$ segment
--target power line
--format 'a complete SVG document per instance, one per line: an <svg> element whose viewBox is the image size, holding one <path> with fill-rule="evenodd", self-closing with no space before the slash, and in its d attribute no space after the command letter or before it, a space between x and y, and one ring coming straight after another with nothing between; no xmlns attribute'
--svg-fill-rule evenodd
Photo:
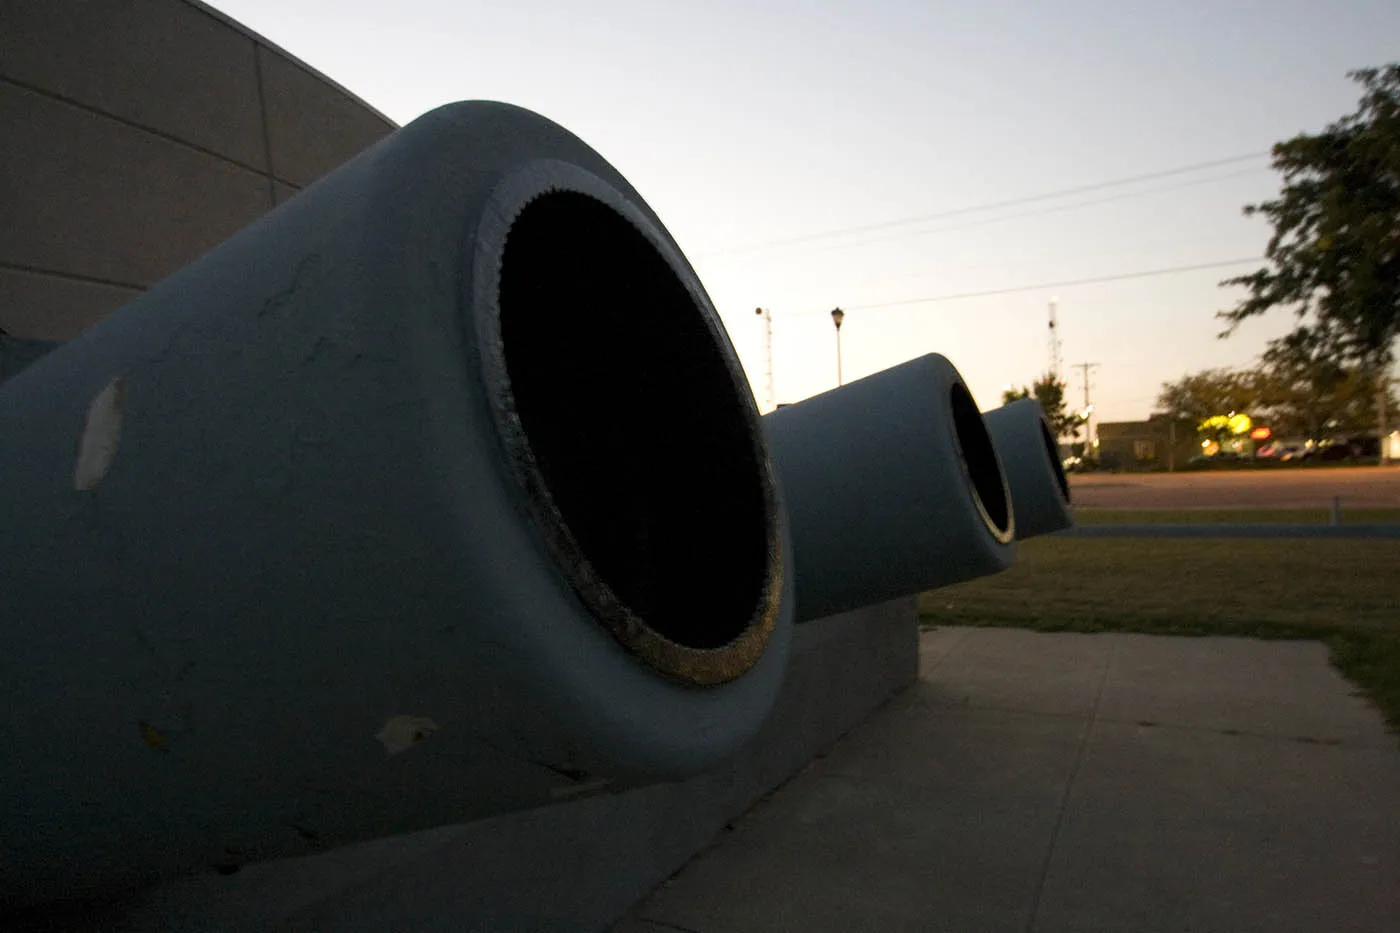
<svg viewBox="0 0 1400 933"><path fill-rule="evenodd" d="M870 310L917 304L938 303L1044 289L1062 288L1165 275L1232 266L1263 261L1265 257L1248 257L1237 259L1132 272L1078 279L1025 285L974 292L966 292L859 305L846 305L848 310ZM813 315L826 312L798 312L788 317Z"/></svg>
<svg viewBox="0 0 1400 933"><path fill-rule="evenodd" d="M893 240L908 239L993 225L1014 220L1067 212L1144 196L1208 184L1258 172L1259 167L1231 172L1221 175L1158 186L1064 205L1057 205L1012 213L988 218L983 218L922 230L907 231L841 243L829 244L794 250L781 256L796 255L813 250L828 251L852 249Z"/></svg>
<svg viewBox="0 0 1400 933"><path fill-rule="evenodd" d="M698 254L704 256L718 256L816 240L881 230L981 212L1049 200L1129 184L1190 173L1267 156L1269 152L1263 151L1159 171L1034 195L863 225L832 229L799 236L739 245Z"/></svg>

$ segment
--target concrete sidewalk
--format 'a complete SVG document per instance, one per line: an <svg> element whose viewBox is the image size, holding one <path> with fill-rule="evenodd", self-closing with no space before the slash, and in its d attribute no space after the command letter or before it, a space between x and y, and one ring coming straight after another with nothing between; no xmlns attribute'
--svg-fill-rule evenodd
<svg viewBox="0 0 1400 933"><path fill-rule="evenodd" d="M615 933L880 930L1021 931L1392 931L1400 928L1400 747L1377 715L1329 665L1320 643L1112 635L1038 634L1014 630L946 628L923 635L921 680L755 809L614 928Z"/></svg>

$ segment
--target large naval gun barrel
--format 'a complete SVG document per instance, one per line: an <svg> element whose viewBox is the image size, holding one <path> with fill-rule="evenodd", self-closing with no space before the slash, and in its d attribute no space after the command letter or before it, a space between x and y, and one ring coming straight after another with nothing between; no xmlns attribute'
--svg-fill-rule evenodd
<svg viewBox="0 0 1400 933"><path fill-rule="evenodd" d="M805 621L1001 571L1010 565L1015 523L1012 501L999 458L973 397L950 361L931 353L771 413L762 420L789 514L796 579L797 621Z"/></svg>
<svg viewBox="0 0 1400 933"><path fill-rule="evenodd" d="M1057 442L1039 403L1033 399L1021 399L985 413L984 421L997 449L1005 471L1016 518L1015 537L1019 540L1065 529L1073 524L1070 488L1059 454Z"/></svg>
<svg viewBox="0 0 1400 933"><path fill-rule="evenodd" d="M771 707L785 666L793 606L784 524L757 411L732 347L694 273L653 212L610 164L556 124L505 104L467 103L443 107L404 127L0 388L0 904L32 904L548 803L590 791L691 774L723 758L754 733Z"/></svg>

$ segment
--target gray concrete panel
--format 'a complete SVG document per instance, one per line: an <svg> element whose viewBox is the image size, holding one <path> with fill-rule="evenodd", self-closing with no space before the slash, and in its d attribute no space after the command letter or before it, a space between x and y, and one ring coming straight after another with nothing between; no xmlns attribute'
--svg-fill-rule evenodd
<svg viewBox="0 0 1400 933"><path fill-rule="evenodd" d="M301 190L298 186L294 186L280 181L273 181L273 195L275 204L279 205L289 200Z"/></svg>
<svg viewBox="0 0 1400 933"><path fill-rule="evenodd" d="M70 339L142 293L138 290L88 282L64 277L0 267L0 328L18 338L62 341Z"/></svg>
<svg viewBox="0 0 1400 933"><path fill-rule="evenodd" d="M920 669L925 677L938 668L939 666L965 638L970 629L963 627L948 628L942 627L923 631L919 647Z"/></svg>
<svg viewBox="0 0 1400 933"><path fill-rule="evenodd" d="M958 645L941 661L931 698L938 703L957 706L971 704L983 707L1063 715L1087 716L1094 708L1109 663L1112 643L1109 639L1063 639L1049 634L994 628L967 630Z"/></svg>
<svg viewBox="0 0 1400 933"><path fill-rule="evenodd" d="M242 228L271 207L267 178L139 129L12 85L0 83L0 201L11 215L26 222L0 225L0 262L137 286L148 286L170 274Z"/></svg>
<svg viewBox="0 0 1400 933"><path fill-rule="evenodd" d="M632 912L616 933L643 933L653 928L696 931L813 930L1235 931L1392 931L1400 909L1395 870L1400 863L1400 756L1375 711L1356 699L1330 668L1320 646L1288 642L942 629L924 635L921 681L737 824L733 830ZM1273 734L1249 734L1184 708L1176 724L1120 721L1122 691L1129 686L1142 697L1183 698L1192 693L1225 708L1248 707L1266 693L1281 709ZM1030 679L1058 678L1066 665L1084 667L1103 683L1099 703L1067 713L1056 690L1032 691L1018 709L1002 708L1009 668ZM1351 733L1319 741L1309 721L1352 723ZM961 678L961 704L949 704L949 677Z"/></svg>
<svg viewBox="0 0 1400 933"><path fill-rule="evenodd" d="M376 114L366 109L358 100L327 84L316 76L261 45L257 51L262 77L272 169L276 178L301 186L307 185L392 131L394 127Z"/></svg>
<svg viewBox="0 0 1400 933"><path fill-rule="evenodd" d="M750 812L716 848L702 855L633 912L634 917L690 930L738 933L779 930L998 931L1023 929L1030 915L1046 849L1053 835L1057 808L1086 724L1075 719L944 707L923 681L851 735L778 794Z"/></svg>
<svg viewBox="0 0 1400 933"><path fill-rule="evenodd" d="M677 933L678 929L675 925L654 922L638 918L628 918L612 928L612 933Z"/></svg>
<svg viewBox="0 0 1400 933"><path fill-rule="evenodd" d="M1330 747L1265 737L1100 722L1095 725L1067 807L1033 930L1039 933L1092 930L1158 931L1219 930L1283 933L1290 931L1393 931L1400 913L1400 809L1396 809L1395 789L1400 786L1400 758L1393 748Z"/></svg>
<svg viewBox="0 0 1400 933"><path fill-rule="evenodd" d="M6 0L0 39L0 77L7 77L192 143L252 167L266 171L252 40L194 7L170 0L88 0L82 3L57 3L50 0Z"/></svg>
<svg viewBox="0 0 1400 933"><path fill-rule="evenodd" d="M1387 746L1394 742L1374 710L1328 662L1328 648L1316 641L1286 641L1269 643L1270 663L1265 667L1256 661L1261 643L1235 638L1173 638L1126 634L1113 637L1115 657L1103 690L1100 717L1119 721L1263 735L1305 742L1332 744L1340 742Z"/></svg>

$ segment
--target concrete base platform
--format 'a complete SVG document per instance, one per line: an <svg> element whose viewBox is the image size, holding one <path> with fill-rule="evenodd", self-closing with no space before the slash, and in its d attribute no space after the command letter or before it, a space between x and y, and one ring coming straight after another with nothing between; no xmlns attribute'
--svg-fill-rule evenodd
<svg viewBox="0 0 1400 933"><path fill-rule="evenodd" d="M340 848L316 856L252 865L230 876L208 875L169 882L113 902L51 905L20 917L0 917L0 929L141 933L160 931L247 933L251 931L443 931L596 931L605 929L708 844L722 829L917 677L919 636L915 600L906 599L801 625L795 635L789 671L777 705L760 734L735 757L693 780L567 802L551 807Z"/></svg>
<svg viewBox="0 0 1400 933"><path fill-rule="evenodd" d="M884 931L1393 931L1400 922L1400 748L1377 714L1330 665L1319 643L1111 635L1040 634L999 629L943 629L923 636L921 680L745 818L717 844L630 913L614 933L879 930Z"/></svg>

